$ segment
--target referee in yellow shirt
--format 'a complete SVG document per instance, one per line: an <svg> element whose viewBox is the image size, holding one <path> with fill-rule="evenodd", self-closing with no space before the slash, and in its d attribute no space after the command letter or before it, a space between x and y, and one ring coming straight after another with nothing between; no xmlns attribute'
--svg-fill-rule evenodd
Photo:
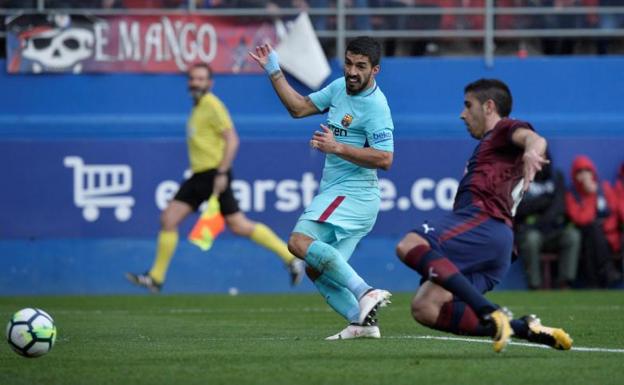
<svg viewBox="0 0 624 385"><path fill-rule="evenodd" d="M151 269L145 274L126 273L128 280L155 293L161 290L171 260L174 254L179 238L177 228L179 224L214 193L219 195L220 208L227 227L235 234L246 237L270 250L280 257L288 267L292 285L299 283L303 275L304 265L290 254L285 243L266 225L249 220L239 208L231 187L231 166L238 148L239 140L228 111L222 101L210 91L213 85L212 70L207 64L201 63L192 66L188 73L188 85L194 104L187 128L187 139L190 164L193 173L192 177L183 183L174 198L168 205L161 215L161 230L158 237L156 255Z"/></svg>

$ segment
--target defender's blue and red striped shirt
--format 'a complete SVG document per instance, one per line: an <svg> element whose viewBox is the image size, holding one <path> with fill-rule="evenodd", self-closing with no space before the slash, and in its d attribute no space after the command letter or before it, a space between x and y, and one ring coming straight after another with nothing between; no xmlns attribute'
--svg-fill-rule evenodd
<svg viewBox="0 0 624 385"><path fill-rule="evenodd" d="M523 175L522 157L524 149L514 144L511 138L514 131L519 128L525 128L533 130L532 126L527 122L506 118L502 118L494 128L485 135L477 146L468 162L465 174L460 183L454 202L454 210L473 205L479 207L490 216L502 220L511 227L514 207L519 202L519 198L514 201L512 190L522 183Z"/></svg>

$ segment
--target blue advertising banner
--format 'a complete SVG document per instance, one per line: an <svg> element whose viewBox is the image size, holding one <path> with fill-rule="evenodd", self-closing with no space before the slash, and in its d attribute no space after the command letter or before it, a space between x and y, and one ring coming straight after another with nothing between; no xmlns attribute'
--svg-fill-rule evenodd
<svg viewBox="0 0 624 385"><path fill-rule="evenodd" d="M180 140L66 140L62 141L0 141L0 160L6 167L0 202L0 238L64 238L83 237L96 238L153 236L158 230L160 212L175 193L185 174L188 164L185 142ZM467 138L438 140L399 140L395 146L395 162L390 172L378 172L382 198L381 210L372 235L397 237L427 219L432 219L451 209L455 192L466 162L476 144L474 140ZM254 140L242 142L235 164L233 188L243 211L251 218L265 222L282 235L288 234L303 209L311 200L318 188L324 158L323 154L309 148L306 140ZM556 164L567 176L570 163L575 155L583 153L594 159L603 179L612 179L616 168L624 159L624 139L585 139L582 143L574 139L558 139L550 142ZM181 231L188 231L193 221L188 221Z"/></svg>
<svg viewBox="0 0 624 385"><path fill-rule="evenodd" d="M0 143L0 151L4 164L12 164L5 175L6 180L0 209L3 213L0 225L1 237L18 238L41 237L124 237L151 236L157 232L159 212L174 194L184 177L188 163L185 143L181 141L128 140L123 141L19 141ZM306 141L262 141L243 142L235 163L233 188L243 210L252 218L267 222L280 233L287 233L318 189L324 158L323 154L309 148ZM414 141L397 143L397 153L414 154L405 161L398 160L391 171L379 173L383 202L376 233L387 234L401 232L414 225L412 217L416 210L437 213L451 208L454 193L470 150L470 141L452 140L437 144ZM451 156L441 161L438 155L441 144Z"/></svg>

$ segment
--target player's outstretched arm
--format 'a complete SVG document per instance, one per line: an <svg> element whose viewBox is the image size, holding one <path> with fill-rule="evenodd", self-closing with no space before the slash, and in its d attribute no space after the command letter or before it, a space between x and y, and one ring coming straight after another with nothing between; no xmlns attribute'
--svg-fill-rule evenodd
<svg viewBox="0 0 624 385"><path fill-rule="evenodd" d="M537 172L541 170L543 165L550 163L550 162L545 156L547 145L547 143L545 139L530 129L522 128L517 128L512 135L512 141L517 145L524 148L523 160L524 166L523 172L524 176L523 191L527 191Z"/></svg>
<svg viewBox="0 0 624 385"><path fill-rule="evenodd" d="M364 148L360 148L352 146L336 141L332 131L326 126L321 123L321 131L316 131L310 141L311 147L315 148L325 153L331 153L339 156L344 159L360 166L368 168L379 168L387 171L391 166L393 161L393 152L378 150L370 147Z"/></svg>
<svg viewBox="0 0 624 385"><path fill-rule="evenodd" d="M292 117L299 118L319 113L320 112L308 97L300 95L297 91L292 88L286 79L279 66L279 62L277 54L268 43L255 48L255 54L249 51L249 54L268 74L274 88L281 101Z"/></svg>

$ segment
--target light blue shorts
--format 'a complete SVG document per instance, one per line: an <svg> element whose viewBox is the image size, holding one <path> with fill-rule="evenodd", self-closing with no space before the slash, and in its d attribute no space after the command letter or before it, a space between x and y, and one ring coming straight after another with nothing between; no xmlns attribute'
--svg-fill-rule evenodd
<svg viewBox="0 0 624 385"><path fill-rule="evenodd" d="M300 233L308 236L312 238L326 243L338 250L345 260L349 260L355 248L364 235L347 237L341 239L337 239L336 234L337 233L336 229L332 224L302 219L299 219L294 228L292 233Z"/></svg>
<svg viewBox="0 0 624 385"><path fill-rule="evenodd" d="M376 220L380 202L379 196L375 194L366 197L354 196L333 192L324 192L316 196L300 217L294 228L292 233L300 233L329 244L339 250L342 255L348 260L353 252L358 242L370 232Z"/></svg>

